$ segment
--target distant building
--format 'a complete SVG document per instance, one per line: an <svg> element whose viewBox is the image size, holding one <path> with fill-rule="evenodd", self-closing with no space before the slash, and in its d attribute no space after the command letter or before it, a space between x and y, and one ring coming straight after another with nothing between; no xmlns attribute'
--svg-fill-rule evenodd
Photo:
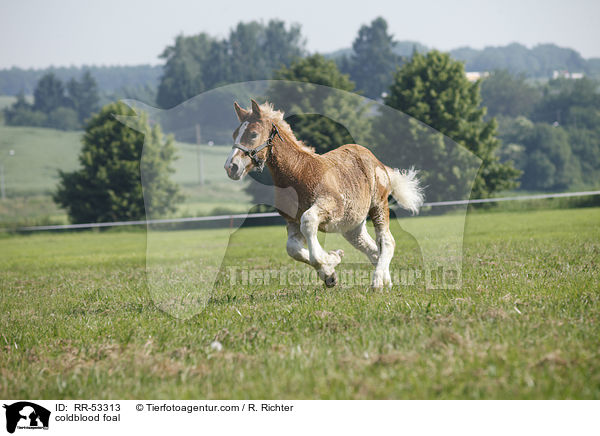
<svg viewBox="0 0 600 436"><path fill-rule="evenodd" d="M565 70L554 70L553 73L552 78L555 79L561 78L570 79L581 79L585 76L584 75L583 73L570 73L569 71Z"/></svg>
<svg viewBox="0 0 600 436"><path fill-rule="evenodd" d="M469 82L474 82L481 79L488 77L490 73L486 71L487 72L467 72L465 73L466 77Z"/></svg>

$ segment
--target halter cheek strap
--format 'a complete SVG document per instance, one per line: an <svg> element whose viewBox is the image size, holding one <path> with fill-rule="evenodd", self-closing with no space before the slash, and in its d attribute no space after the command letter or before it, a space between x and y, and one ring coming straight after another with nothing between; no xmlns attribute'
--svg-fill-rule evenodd
<svg viewBox="0 0 600 436"><path fill-rule="evenodd" d="M264 160L257 157L258 152L259 152L268 146L272 146L273 139L277 136L283 141L283 139L280 134L275 124L272 122L272 129L268 138L264 143L255 148L249 148L245 146L240 142L248 122L246 121L240 126L241 131L238 135L232 147L234 149L238 149L245 153L252 160L254 164L261 168L264 166Z"/></svg>

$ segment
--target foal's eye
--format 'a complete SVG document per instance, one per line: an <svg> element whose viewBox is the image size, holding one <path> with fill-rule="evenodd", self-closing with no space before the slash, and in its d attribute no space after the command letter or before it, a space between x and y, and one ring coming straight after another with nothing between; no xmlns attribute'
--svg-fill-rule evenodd
<svg viewBox="0 0 600 436"><path fill-rule="evenodd" d="M250 136L251 138L251 140L256 140L258 137L259 136L257 132L252 132Z"/></svg>

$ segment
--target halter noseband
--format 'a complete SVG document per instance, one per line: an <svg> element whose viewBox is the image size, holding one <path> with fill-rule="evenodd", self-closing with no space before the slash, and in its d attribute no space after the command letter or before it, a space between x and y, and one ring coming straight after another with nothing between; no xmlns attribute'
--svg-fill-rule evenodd
<svg viewBox="0 0 600 436"><path fill-rule="evenodd" d="M253 162L257 166L261 169L264 167L264 160L257 157L258 152L268 146L272 146L273 139L277 136L283 141L283 139L280 134L279 131L274 123L272 123L272 128L269 136L266 141L257 147L252 149L245 146L241 144L241 135L234 143L232 147L234 149L238 149L245 153Z"/></svg>

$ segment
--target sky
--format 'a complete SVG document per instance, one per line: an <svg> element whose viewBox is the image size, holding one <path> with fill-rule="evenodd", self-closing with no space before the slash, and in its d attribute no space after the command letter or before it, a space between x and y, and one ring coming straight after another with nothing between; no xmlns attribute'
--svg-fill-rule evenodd
<svg viewBox="0 0 600 436"><path fill-rule="evenodd" d="M390 30L396 39L417 41L434 48L445 50L465 46L480 48L518 42L530 47L540 43L553 43L578 50L584 57L600 57L600 0L497 0L492 2L468 0L436 1L385 1L373 0L328 2L321 0L253 0L249 1L115 0L90 1L70 0L0 0L0 68L18 67L39 68L53 66L160 64L158 55L179 34L191 35L204 32L223 38L238 21L279 19L300 24L309 50L324 53L351 46L360 26L381 15L388 21Z"/></svg>

